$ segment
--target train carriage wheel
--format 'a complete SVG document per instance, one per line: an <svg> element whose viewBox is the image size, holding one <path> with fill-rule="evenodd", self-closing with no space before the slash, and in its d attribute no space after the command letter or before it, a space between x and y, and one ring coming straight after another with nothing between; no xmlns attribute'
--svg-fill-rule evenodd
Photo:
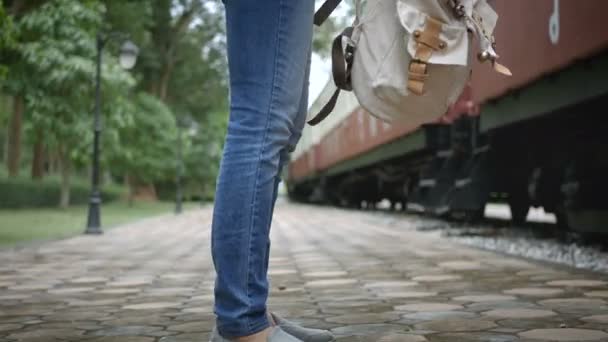
<svg viewBox="0 0 608 342"><path fill-rule="evenodd" d="M510 193L508 202L511 212L511 219L514 224L518 225L525 224L527 216L530 209L530 204L528 198L525 196L518 196Z"/></svg>

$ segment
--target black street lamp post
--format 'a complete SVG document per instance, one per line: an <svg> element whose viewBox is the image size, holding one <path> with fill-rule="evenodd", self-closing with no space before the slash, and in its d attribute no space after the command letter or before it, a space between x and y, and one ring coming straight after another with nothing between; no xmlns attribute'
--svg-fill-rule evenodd
<svg viewBox="0 0 608 342"><path fill-rule="evenodd" d="M95 93L94 132L93 150L92 159L93 159L92 180L92 187L89 204L87 224L85 234L101 234L100 212L101 198L99 187L99 161L100 137L102 129L101 120L101 73L102 55L103 49L107 41L111 38L125 36L117 33L105 36L101 33L97 33L97 40L96 76ZM139 50L136 45L127 40L121 47L119 60L120 64L124 69L131 69L135 64Z"/></svg>
<svg viewBox="0 0 608 342"><path fill-rule="evenodd" d="M182 210L182 199L183 201L182 186L183 161L182 134L182 125L178 119L177 130L178 128L177 149L177 156L176 179L176 198L175 213L176 215L181 214Z"/></svg>
<svg viewBox="0 0 608 342"><path fill-rule="evenodd" d="M181 214L183 207L183 182L185 166L184 165L184 129L187 136L191 136L191 130L193 123L192 117L186 116L179 116L176 121L177 129L176 156L176 179L175 177L176 185L175 210L174 211L176 215Z"/></svg>

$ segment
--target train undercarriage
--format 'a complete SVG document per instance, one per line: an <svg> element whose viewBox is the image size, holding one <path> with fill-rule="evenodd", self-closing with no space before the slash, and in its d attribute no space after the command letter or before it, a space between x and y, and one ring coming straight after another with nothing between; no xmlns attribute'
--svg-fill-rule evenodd
<svg viewBox="0 0 608 342"><path fill-rule="evenodd" d="M524 223L531 207L541 207L546 212L555 214L558 228L587 232L608 232L608 202L604 197L608 190L608 121L605 117L604 109L608 103L608 96L601 96L551 113L483 132L480 128L480 117L462 117L450 125L439 124L427 125L421 128L425 138L422 148L407 154L336 174L323 175L297 184L289 184L289 193L292 198L302 201L321 203L354 208L374 208L380 201L388 200L393 208L409 209L444 217L448 216L475 219L482 217L487 203L496 202L509 204L514 224Z"/></svg>

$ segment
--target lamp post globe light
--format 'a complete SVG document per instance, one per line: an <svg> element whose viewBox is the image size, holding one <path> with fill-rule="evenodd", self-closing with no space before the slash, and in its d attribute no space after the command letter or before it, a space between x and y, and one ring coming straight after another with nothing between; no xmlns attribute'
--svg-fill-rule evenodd
<svg viewBox="0 0 608 342"><path fill-rule="evenodd" d="M177 125L178 132L177 143L177 154L176 177L176 196L175 209L174 211L176 215L182 214L182 203L183 199L182 186L183 163L182 128L183 123L178 120Z"/></svg>
<svg viewBox="0 0 608 342"><path fill-rule="evenodd" d="M94 124L94 136L92 158L93 162L92 169L92 186L89 204L86 230L84 234L102 234L101 226L100 213L101 197L99 189L99 149L100 137L102 128L101 123L101 69L103 48L109 39L116 38L124 35L117 33L111 33L107 35L98 32L97 37L96 79L95 84L95 101ZM125 41L120 50L119 63L123 69L131 69L135 64L139 53L139 49L135 44L130 41Z"/></svg>
<svg viewBox="0 0 608 342"><path fill-rule="evenodd" d="M139 48L131 41L127 40L121 46L119 58L119 62L122 68L129 70L133 68L136 63L139 52Z"/></svg>
<svg viewBox="0 0 608 342"><path fill-rule="evenodd" d="M183 198L183 180L184 172L183 141L184 129L188 129L192 126L193 122L192 118L188 116L183 117L179 116L176 121L177 130L176 163L176 191L175 206L174 213L177 215L181 214L182 210Z"/></svg>

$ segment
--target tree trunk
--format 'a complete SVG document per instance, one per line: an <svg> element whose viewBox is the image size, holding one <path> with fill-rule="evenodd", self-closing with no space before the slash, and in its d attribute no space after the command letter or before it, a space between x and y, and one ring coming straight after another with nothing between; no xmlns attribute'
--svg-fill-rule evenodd
<svg viewBox="0 0 608 342"><path fill-rule="evenodd" d="M125 174L125 182L128 188L128 206L131 207L133 206L135 197L135 191L136 191L134 183L132 178L129 174Z"/></svg>
<svg viewBox="0 0 608 342"><path fill-rule="evenodd" d="M70 201L70 183L71 167L71 163L68 155L64 148L60 147L59 150L59 158L58 158L61 177L61 183L60 202L59 204L60 208L65 209L69 207Z"/></svg>
<svg viewBox="0 0 608 342"><path fill-rule="evenodd" d="M38 129L36 133L36 139L33 148L33 157L32 162L31 175L32 179L42 179L44 174L44 146L42 140L43 139L42 130Z"/></svg>
<svg viewBox="0 0 608 342"><path fill-rule="evenodd" d="M58 156L56 152L57 151L48 151L48 173L50 174L54 174L58 173L59 169L58 164L59 164L58 160Z"/></svg>
<svg viewBox="0 0 608 342"><path fill-rule="evenodd" d="M50 0L14 0L11 5L7 8L9 14L13 15L13 16L18 18L27 13L41 6Z"/></svg>
<svg viewBox="0 0 608 342"><path fill-rule="evenodd" d="M9 13L14 16L18 16L22 11L25 4L25 1L23 0L16 0L14 1L13 1L12 5L8 10Z"/></svg>
<svg viewBox="0 0 608 342"><path fill-rule="evenodd" d="M2 163L5 165L7 165L8 145L9 137L8 132L8 128L3 128L4 132L4 138L2 156Z"/></svg>
<svg viewBox="0 0 608 342"><path fill-rule="evenodd" d="M200 206L203 207L206 203L204 202L206 202L205 198L206 194L206 186L204 183L201 187L201 193Z"/></svg>
<svg viewBox="0 0 608 342"><path fill-rule="evenodd" d="M24 100L22 95L15 95L13 98L13 112L9 123L8 138L7 161L7 169L10 177L15 177L19 174L21 151L21 140L22 120L24 108Z"/></svg>
<svg viewBox="0 0 608 342"><path fill-rule="evenodd" d="M0 163L7 166L8 143L9 139L9 135L8 120L5 126L1 127L3 140L2 143L2 157ZM11 111L11 102L9 101L10 97L5 95L0 92L0 105L2 105L1 111L8 116Z"/></svg>
<svg viewBox="0 0 608 342"><path fill-rule="evenodd" d="M158 87L157 82L151 81L147 83L147 92L151 95L158 97Z"/></svg>
<svg viewBox="0 0 608 342"><path fill-rule="evenodd" d="M3 133L3 141L4 139L2 146L2 158L1 163L4 165L8 165L8 153L9 135L9 131L8 124L4 127L2 127ZM7 110L7 114L9 112L8 108Z"/></svg>
<svg viewBox="0 0 608 342"><path fill-rule="evenodd" d="M166 103L168 87L172 72L174 64L172 61L168 61L163 67L161 71L160 80L158 87L158 98L162 101Z"/></svg>

